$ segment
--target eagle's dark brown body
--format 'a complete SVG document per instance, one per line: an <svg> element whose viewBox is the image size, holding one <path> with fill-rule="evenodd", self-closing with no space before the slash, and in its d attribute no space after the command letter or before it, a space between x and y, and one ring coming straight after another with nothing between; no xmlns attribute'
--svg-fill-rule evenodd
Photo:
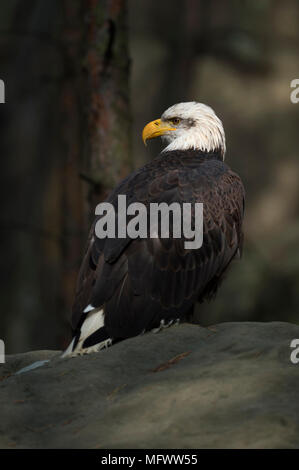
<svg viewBox="0 0 299 470"><path fill-rule="evenodd" d="M159 326L162 319L166 321L185 317L196 301L201 301L213 294L216 290L222 275L234 257L240 252L242 244L242 223L244 208L244 190L240 178L222 160L220 151L206 153L196 150L181 150L163 153L142 168L130 175L115 188L107 200L116 207L118 194L127 195L127 204L134 202L141 202L147 205L152 202L203 203L204 223L203 245L198 249L184 249L184 239L110 239L101 240L95 236L93 226L90 234L86 253L80 271L73 311L73 329L78 332L86 316L84 309L90 304L94 307L104 307L105 326L93 334L84 346L88 346L109 337L112 341L133 336Z"/></svg>

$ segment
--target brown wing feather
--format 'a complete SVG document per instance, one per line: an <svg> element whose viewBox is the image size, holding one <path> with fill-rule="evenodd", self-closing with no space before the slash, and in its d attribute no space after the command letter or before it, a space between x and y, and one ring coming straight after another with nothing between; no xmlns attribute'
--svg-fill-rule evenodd
<svg viewBox="0 0 299 470"><path fill-rule="evenodd" d="M219 155L205 155L195 151L164 153L144 167L127 178L113 191L108 199L116 207L118 193L127 195L127 204L134 201L144 202L147 206L152 202L180 202L204 202L204 234L202 247L197 250L184 250L184 239L157 239L129 240L131 239L99 240L94 235L94 225L90 233L85 256L80 270L75 301L73 309L73 327L78 323L85 307L91 303L94 307L105 305L105 323L112 337L124 337L131 336L158 325L161 319L183 317L197 299L202 300L215 292L223 273L242 246L242 223L244 208L244 190L240 178L218 159Z"/></svg>

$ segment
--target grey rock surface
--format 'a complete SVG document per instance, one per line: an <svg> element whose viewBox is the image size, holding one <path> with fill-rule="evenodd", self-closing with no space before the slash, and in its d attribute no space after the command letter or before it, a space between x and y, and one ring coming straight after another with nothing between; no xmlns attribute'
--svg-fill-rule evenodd
<svg viewBox="0 0 299 470"><path fill-rule="evenodd" d="M157 334L151 333L121 342L106 350L87 356L62 360L58 351L40 351L8 356L6 364L0 364L0 448L97 448L101 449L130 448L299 448L299 364L292 364L290 342L299 336L299 326L283 322L249 323L224 323L208 328L187 324L172 327ZM15 373L35 361L51 359L41 367L19 374Z"/></svg>

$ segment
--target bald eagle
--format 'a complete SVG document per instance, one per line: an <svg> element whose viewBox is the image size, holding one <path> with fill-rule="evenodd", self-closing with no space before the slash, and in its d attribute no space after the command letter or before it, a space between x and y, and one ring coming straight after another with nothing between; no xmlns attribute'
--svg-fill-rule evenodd
<svg viewBox="0 0 299 470"><path fill-rule="evenodd" d="M158 330L180 320L188 319L196 302L208 299L215 293L222 277L231 262L241 251L243 237L242 232L242 223L244 211L244 189L240 177L224 163L225 151L225 135L221 121L209 106L194 101L172 105L157 119L146 125L142 135L144 141L161 136L167 145L158 156L123 180L111 193L107 200L115 207L118 195L126 195L128 203L141 202L147 205L151 203L203 203L203 243L199 249L185 249L184 237L154 238L98 238L95 233L96 217L91 229L84 258L79 273L72 315L73 338L63 357L73 356L97 351L121 340L152 330ZM116 218L121 216L116 212Z"/></svg>

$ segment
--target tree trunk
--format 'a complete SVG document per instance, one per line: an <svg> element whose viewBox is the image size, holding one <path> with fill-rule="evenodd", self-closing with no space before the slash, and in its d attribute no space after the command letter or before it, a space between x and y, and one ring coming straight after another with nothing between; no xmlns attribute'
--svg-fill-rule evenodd
<svg viewBox="0 0 299 470"><path fill-rule="evenodd" d="M90 223L94 216L95 206L102 201L114 185L129 172L132 162L130 148L131 137L130 133L129 88L129 65L127 27L127 0L91 0L79 2L64 0L65 10L65 29L63 35L67 75L72 78L64 83L63 101L65 129L66 157L64 184L65 232L70 233L83 231L86 238ZM68 312L72 304L76 279L82 255L78 245L78 238L65 238L67 242L63 249L64 265L63 289ZM81 180L85 181L82 195Z"/></svg>
<svg viewBox="0 0 299 470"><path fill-rule="evenodd" d="M5 275L1 284L2 310L0 320L0 338L4 339L8 353L40 348L63 348L68 341L67 332L76 279L82 257L90 221L96 204L102 200L109 189L130 170L130 125L128 76L129 71L126 0L45 0L41 2L19 0L2 8L0 53L5 74L1 76L6 86L6 103L1 105L3 120L1 142L2 150L1 167L6 176L1 187L3 198L1 217L2 271Z"/></svg>
<svg viewBox="0 0 299 470"><path fill-rule="evenodd" d="M132 166L130 129L131 125L129 99L129 69L127 11L127 0L87 0L86 5L85 20L86 21L84 42L85 52L83 62L85 73L85 86L84 101L86 125L86 132L84 146L84 168L82 176L90 183L88 198L93 217L95 206L120 179L124 177Z"/></svg>

